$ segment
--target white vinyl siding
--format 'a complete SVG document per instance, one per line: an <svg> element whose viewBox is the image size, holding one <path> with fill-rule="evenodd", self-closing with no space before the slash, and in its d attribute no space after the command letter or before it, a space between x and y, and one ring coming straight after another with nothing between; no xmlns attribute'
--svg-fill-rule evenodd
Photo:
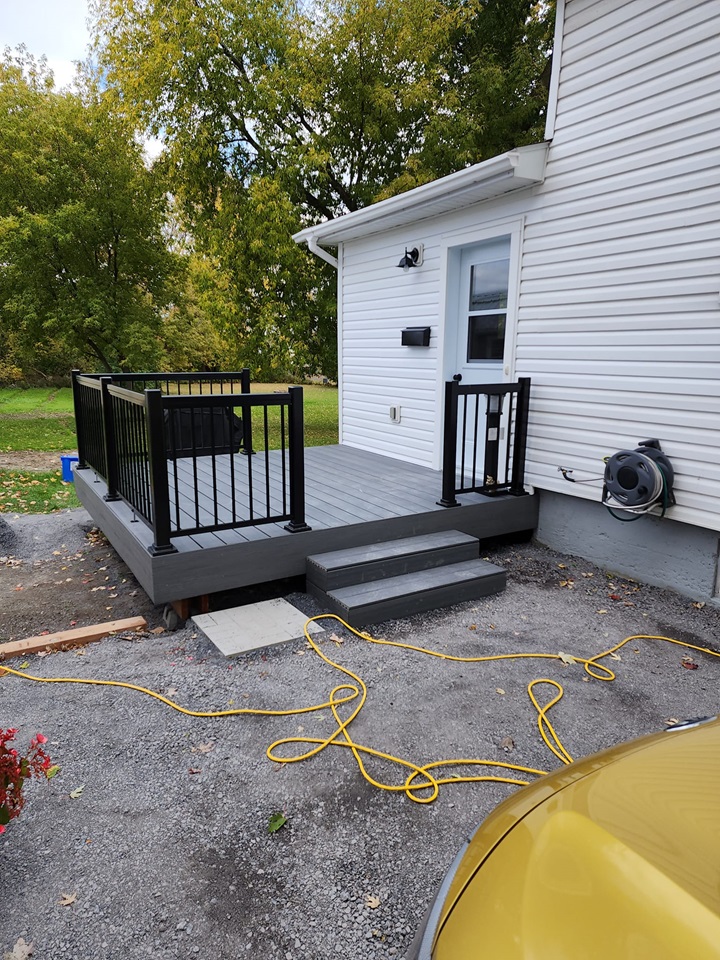
<svg viewBox="0 0 720 960"><path fill-rule="evenodd" d="M720 253L718 249L720 213L720 107L718 69L720 30L717 2L568 0L554 137L542 192L527 214L521 278L516 373L533 377L528 465L528 482L560 493L597 499L599 484L569 485L558 472L558 465L573 469L577 480L602 475L603 457L649 438L658 438L675 467L677 504L671 517L720 530Z"/></svg>
<svg viewBox="0 0 720 960"><path fill-rule="evenodd" d="M438 250L425 248L423 266L405 272L397 267L407 244L415 238L415 232L403 230L345 244L343 250L343 347L341 356L343 441L348 445L427 465L432 464L438 349ZM431 338L429 348L401 346L401 331L408 326L431 326ZM401 406L400 423L390 421L390 406Z"/></svg>
<svg viewBox="0 0 720 960"><path fill-rule="evenodd" d="M341 250L343 338L342 365L343 443L438 467L443 380L453 372L444 350L448 250L513 219L524 220L517 315L515 366L509 375L532 377L527 480L538 488L599 500L600 483L568 484L557 467L573 468L576 479L602 476L604 456L656 437L675 466L677 504L670 517L720 531L720 19L717 0L566 0L557 103L544 183L426 220L419 204L416 223L347 242ZM431 326L430 348L402 348L399 337L404 326ZM424 265L405 274L396 267L405 247L424 243ZM389 406L402 406L401 423L390 424Z"/></svg>

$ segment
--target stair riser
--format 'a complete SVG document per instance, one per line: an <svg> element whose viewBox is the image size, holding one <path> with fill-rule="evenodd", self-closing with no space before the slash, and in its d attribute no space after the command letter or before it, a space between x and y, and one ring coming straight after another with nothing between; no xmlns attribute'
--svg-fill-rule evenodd
<svg viewBox="0 0 720 960"><path fill-rule="evenodd" d="M477 541L434 549L419 553L411 553L392 558L385 558L328 570L309 560L307 566L307 582L316 586L321 590L329 591L351 585L379 580L477 558L479 553Z"/></svg>
<svg viewBox="0 0 720 960"><path fill-rule="evenodd" d="M506 583L506 571L500 571L470 580L448 584L420 592L387 599L374 603L360 604L351 608L328 595L314 584L308 582L306 589L329 609L352 626L358 627L387 620L400 618L470 600L478 599L504 590Z"/></svg>

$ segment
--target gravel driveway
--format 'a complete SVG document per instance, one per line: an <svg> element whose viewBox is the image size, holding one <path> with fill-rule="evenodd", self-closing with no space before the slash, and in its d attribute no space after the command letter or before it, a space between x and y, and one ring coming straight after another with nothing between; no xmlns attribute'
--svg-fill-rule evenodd
<svg viewBox="0 0 720 960"><path fill-rule="evenodd" d="M364 780L348 750L330 749L303 763L282 765L266 759L265 748L279 737L327 735L334 727L328 711L290 717L190 718L134 691L111 687L32 683L7 674L0 679L0 726L19 727L21 745L40 730L61 773L47 784L30 784L26 809L0 840L0 954L22 939L34 942L33 960L175 958L319 960L401 957L440 879L465 835L514 787L492 783L449 785L431 805L419 805L400 793L381 792ZM461 665L370 643L330 627L320 639L322 652L366 679L369 702L351 728L355 741L421 763L444 757L482 757L551 770L559 764L541 742L525 686L536 676L561 679L566 694L552 716L570 754L579 756L663 727L667 719L718 713L720 659L692 653L697 669L682 663L687 650L653 641L632 642L611 662L616 682L587 681L581 667L550 660ZM120 679L151 688L192 709L217 710L243 706L278 708L324 702L339 677L300 640L227 662L191 624L176 633L161 632L161 617L81 509L48 516L0 519L0 636L4 639L142 613L150 623L145 635L110 638L76 651L28 657L26 671L39 676ZM375 627L372 634L466 656L519 651L592 655L633 633L662 634L718 650L719 610L603 572L582 561L527 544L494 549L491 558L509 569L508 590L497 597ZM388 764L371 763L372 775L396 783L406 776ZM309 615L320 612L308 595L293 593L287 598ZM288 820L275 834L268 833L269 819L279 812Z"/></svg>

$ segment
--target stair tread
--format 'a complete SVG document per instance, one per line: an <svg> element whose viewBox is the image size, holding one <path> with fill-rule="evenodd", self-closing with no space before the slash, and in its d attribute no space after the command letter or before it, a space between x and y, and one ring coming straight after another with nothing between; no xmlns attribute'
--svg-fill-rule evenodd
<svg viewBox="0 0 720 960"><path fill-rule="evenodd" d="M393 598L427 592L428 590L490 577L505 573L504 568L480 559L473 559L416 572L342 587L327 591L327 596L348 607L360 604L379 602Z"/></svg>
<svg viewBox="0 0 720 960"><path fill-rule="evenodd" d="M477 543L478 539L455 529L439 532L344 549L311 556L307 558L309 564L313 564L326 570L334 570L369 562L385 560L459 545Z"/></svg>

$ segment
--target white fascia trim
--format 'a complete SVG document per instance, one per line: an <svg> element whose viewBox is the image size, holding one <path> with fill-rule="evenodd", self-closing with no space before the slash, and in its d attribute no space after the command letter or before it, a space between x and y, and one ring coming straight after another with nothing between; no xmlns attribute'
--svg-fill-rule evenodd
<svg viewBox="0 0 720 960"><path fill-rule="evenodd" d="M334 245L345 240L378 232L383 229L419 220L428 215L424 210L434 203L443 202L443 210L433 211L430 215L455 209L506 192L543 182L548 144L540 143L516 149L450 175L330 221L304 229L292 236L296 243L307 242L312 252L318 252L320 243ZM503 183L506 189L498 191L493 188Z"/></svg>
<svg viewBox="0 0 720 960"><path fill-rule="evenodd" d="M545 139L549 141L553 138L557 113L558 96L564 31L566 0L557 0L551 71L545 131Z"/></svg>

